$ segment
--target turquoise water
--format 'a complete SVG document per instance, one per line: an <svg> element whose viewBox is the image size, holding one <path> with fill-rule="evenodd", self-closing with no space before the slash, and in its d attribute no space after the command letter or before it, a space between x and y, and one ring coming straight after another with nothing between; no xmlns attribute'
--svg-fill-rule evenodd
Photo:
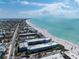
<svg viewBox="0 0 79 59"><path fill-rule="evenodd" d="M61 18L51 17L47 16L47 17L33 18L31 21L32 23L38 26L47 30L48 30L49 34L50 32L51 34L56 36L65 40L67 40L73 43L78 44L79 44L79 19L71 19Z"/></svg>

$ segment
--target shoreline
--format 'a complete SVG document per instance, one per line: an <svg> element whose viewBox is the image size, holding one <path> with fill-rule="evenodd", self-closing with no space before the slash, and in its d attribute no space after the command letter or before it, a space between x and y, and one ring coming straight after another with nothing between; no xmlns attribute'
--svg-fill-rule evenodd
<svg viewBox="0 0 79 59"><path fill-rule="evenodd" d="M52 39L53 41L63 45L64 47L76 55L79 56L79 45L73 43L63 39L57 37L49 33L47 30L43 29L40 28L33 24L28 21L26 21L28 24L39 32L41 33L46 37L48 37Z"/></svg>
<svg viewBox="0 0 79 59"><path fill-rule="evenodd" d="M57 42L57 43L61 44L67 49L78 56L79 56L79 45L77 45L71 42L67 41L63 39L61 39L57 37L52 35L47 32L49 34L47 35L51 35L47 37L51 37L53 41Z"/></svg>

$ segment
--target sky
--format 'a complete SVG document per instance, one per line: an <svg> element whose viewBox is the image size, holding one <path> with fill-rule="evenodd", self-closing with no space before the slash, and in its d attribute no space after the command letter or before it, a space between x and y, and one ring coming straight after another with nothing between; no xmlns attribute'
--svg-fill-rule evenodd
<svg viewBox="0 0 79 59"><path fill-rule="evenodd" d="M10 18L11 16L11 18L14 17L36 17L45 15L49 15L63 17L67 17L74 18L72 17L77 18L79 18L79 0L0 0L0 18L5 18L3 17L7 18L6 17Z"/></svg>

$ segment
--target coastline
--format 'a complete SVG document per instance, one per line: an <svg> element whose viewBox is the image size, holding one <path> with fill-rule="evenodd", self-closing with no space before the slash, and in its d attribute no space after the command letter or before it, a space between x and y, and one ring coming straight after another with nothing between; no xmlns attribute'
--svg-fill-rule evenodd
<svg viewBox="0 0 79 59"><path fill-rule="evenodd" d="M51 37L53 41L57 42L57 43L61 44L67 49L78 56L79 56L79 45L77 45L68 41L61 39L52 35L47 32L49 36L47 37ZM47 35L46 34L46 36L47 36Z"/></svg>
<svg viewBox="0 0 79 59"><path fill-rule="evenodd" d="M79 56L79 45L73 43L66 40L64 40L52 35L49 33L47 33L49 32L44 29L42 29L33 24L28 21L26 21L30 26L37 30L39 30L37 31L41 33L46 37L48 37L52 39L53 41L63 45L64 47L77 56Z"/></svg>

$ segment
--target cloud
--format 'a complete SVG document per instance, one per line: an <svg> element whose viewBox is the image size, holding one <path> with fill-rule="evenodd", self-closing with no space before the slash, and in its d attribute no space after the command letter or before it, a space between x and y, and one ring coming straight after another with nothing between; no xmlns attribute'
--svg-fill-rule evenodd
<svg viewBox="0 0 79 59"><path fill-rule="evenodd" d="M19 1L17 2L23 5L29 5L40 6L46 6L50 4L42 3L33 2L23 1Z"/></svg>
<svg viewBox="0 0 79 59"><path fill-rule="evenodd" d="M40 3L32 2L31 5L40 6L46 6L50 4Z"/></svg>
<svg viewBox="0 0 79 59"><path fill-rule="evenodd" d="M79 0L75 0L75 1L79 6Z"/></svg>
<svg viewBox="0 0 79 59"><path fill-rule="evenodd" d="M68 5L66 5L63 3L59 3L61 2L58 3L50 4L43 8L39 10L29 11L20 11L19 13L23 15L35 16L39 16L40 14L40 16L47 15L60 16L73 17L74 15L74 17L79 15L79 13L78 15L79 11L78 10L74 10L70 8L72 7Z"/></svg>
<svg viewBox="0 0 79 59"><path fill-rule="evenodd" d="M69 5L69 0L64 0L64 2L59 1L61 2L50 3L52 4L44 3L31 2L19 0L17 1L12 2L14 1L11 2L16 5L17 3L25 6L29 5L27 6L32 5L38 7L38 6L42 6L42 8L38 10L32 10L26 11L28 10L24 11L26 10L23 11L23 10L18 11L16 15L16 13L13 15L20 16L29 16L32 17L30 16L36 17L46 15L58 16L71 17L79 17L79 9L75 9L77 8L73 9L71 8L74 7L72 3L72 7L71 5ZM1 9L0 13L1 13L1 17L3 13L3 15L6 15L10 13L11 14L13 13L7 12L2 11L2 9ZM73 0L76 1L78 4L79 2L79 0ZM3 12L2 14L1 12L2 12ZM66 3L65 4L65 2L66 2ZM67 3L68 3L68 4L67 5ZM18 8L18 7L17 6L17 8Z"/></svg>
<svg viewBox="0 0 79 59"><path fill-rule="evenodd" d="M8 11L1 8L0 9L0 18L5 18L9 16L9 12Z"/></svg>
<svg viewBox="0 0 79 59"><path fill-rule="evenodd" d="M26 5L31 4L27 1L19 1L19 3L23 5Z"/></svg>

